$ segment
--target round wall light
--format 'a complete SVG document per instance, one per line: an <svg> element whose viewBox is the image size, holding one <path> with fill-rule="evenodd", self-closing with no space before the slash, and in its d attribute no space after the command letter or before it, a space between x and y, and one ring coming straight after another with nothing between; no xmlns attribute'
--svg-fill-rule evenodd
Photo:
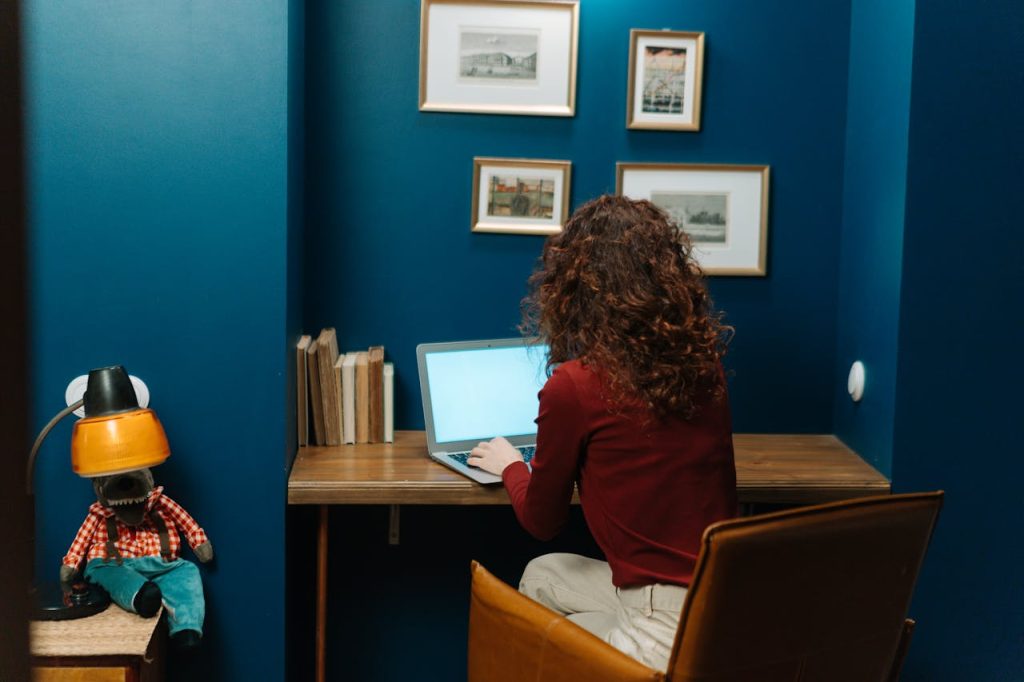
<svg viewBox="0 0 1024 682"><path fill-rule="evenodd" d="M859 402L863 396L865 385L865 365L860 361L855 361L851 367L848 378L847 390L851 398L854 402Z"/></svg>

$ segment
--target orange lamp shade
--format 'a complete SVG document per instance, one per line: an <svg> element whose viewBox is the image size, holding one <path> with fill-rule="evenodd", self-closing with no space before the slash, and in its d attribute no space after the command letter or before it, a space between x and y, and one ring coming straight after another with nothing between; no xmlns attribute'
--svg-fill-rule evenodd
<svg viewBox="0 0 1024 682"><path fill-rule="evenodd" d="M149 409L137 409L116 414L84 418L74 424L71 442L71 460L73 471L83 477L110 475L158 465L165 461L170 454L169 445L163 428L155 413Z"/></svg>

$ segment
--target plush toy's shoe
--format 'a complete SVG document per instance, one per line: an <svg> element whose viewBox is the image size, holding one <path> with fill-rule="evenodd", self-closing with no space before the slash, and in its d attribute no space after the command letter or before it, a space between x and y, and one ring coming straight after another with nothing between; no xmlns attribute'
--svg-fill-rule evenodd
<svg viewBox="0 0 1024 682"><path fill-rule="evenodd" d="M187 628L176 633L170 637L170 642L175 650L181 652L188 652L197 649L201 641L201 636L199 632Z"/></svg>
<svg viewBox="0 0 1024 682"><path fill-rule="evenodd" d="M151 581L147 581L140 589L133 600L133 606L135 611L142 617L149 618L156 614L161 606L162 594L158 585Z"/></svg>

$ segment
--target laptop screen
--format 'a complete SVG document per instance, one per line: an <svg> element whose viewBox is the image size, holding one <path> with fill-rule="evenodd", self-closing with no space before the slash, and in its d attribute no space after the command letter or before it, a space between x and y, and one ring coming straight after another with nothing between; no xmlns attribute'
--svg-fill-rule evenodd
<svg viewBox="0 0 1024 682"><path fill-rule="evenodd" d="M531 435L536 433L536 420L539 404L537 394L546 381L545 365L547 356L547 346L538 345L427 352L424 357L436 443L472 440L484 440L499 436Z"/></svg>

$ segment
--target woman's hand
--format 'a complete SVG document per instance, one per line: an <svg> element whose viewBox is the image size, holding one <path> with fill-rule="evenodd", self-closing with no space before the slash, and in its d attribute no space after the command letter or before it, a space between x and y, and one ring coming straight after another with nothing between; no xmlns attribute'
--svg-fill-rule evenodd
<svg viewBox="0 0 1024 682"><path fill-rule="evenodd" d="M474 466L493 474L500 476L507 466L518 461L524 461L520 452L503 437L498 437L488 442L481 442L472 450L467 462L470 466Z"/></svg>

